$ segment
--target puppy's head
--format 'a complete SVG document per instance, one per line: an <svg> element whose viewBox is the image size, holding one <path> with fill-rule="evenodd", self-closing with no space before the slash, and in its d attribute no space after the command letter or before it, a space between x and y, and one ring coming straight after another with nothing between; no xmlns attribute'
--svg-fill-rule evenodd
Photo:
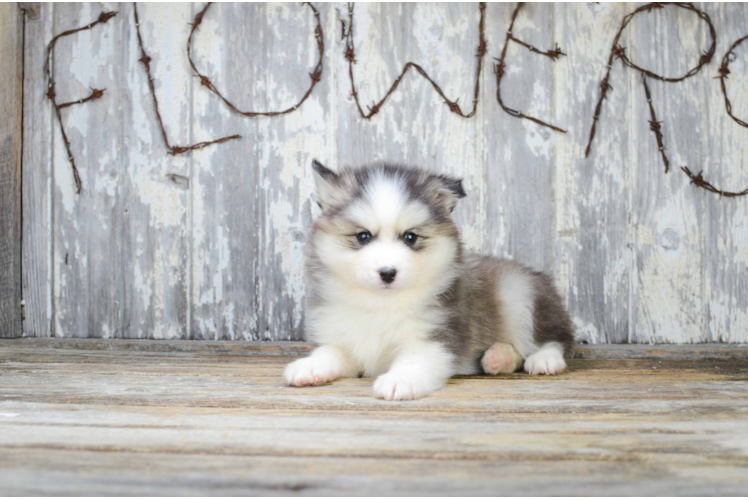
<svg viewBox="0 0 748 500"><path fill-rule="evenodd" d="M461 180L442 175L435 175L422 170L388 165L379 165L355 169L345 169L338 175L315 160L313 164L316 187L316 201L322 209L322 216L316 221L312 241L315 258L336 281L351 289L365 289L387 293L420 288L430 288L454 275L460 252L459 235L450 215L458 200L465 196Z"/></svg>

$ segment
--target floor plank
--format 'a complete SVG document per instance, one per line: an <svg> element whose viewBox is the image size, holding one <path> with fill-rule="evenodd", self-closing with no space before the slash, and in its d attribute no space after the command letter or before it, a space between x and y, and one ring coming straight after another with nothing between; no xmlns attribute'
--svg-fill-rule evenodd
<svg viewBox="0 0 748 500"><path fill-rule="evenodd" d="M451 495L736 495L748 490L748 349L744 346L649 346L579 347L566 372L556 378L520 375L453 378L445 389L419 401L394 403L373 399L370 379L346 379L318 388L285 388L281 376L284 364L309 350L304 344L179 343L118 341L57 341L21 339L0 342L0 495L249 495L344 495L428 494Z"/></svg>

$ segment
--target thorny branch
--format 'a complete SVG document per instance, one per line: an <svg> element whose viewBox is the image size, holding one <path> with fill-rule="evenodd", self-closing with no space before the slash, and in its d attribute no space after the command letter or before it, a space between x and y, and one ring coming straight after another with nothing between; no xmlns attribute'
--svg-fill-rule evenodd
<svg viewBox="0 0 748 500"><path fill-rule="evenodd" d="M202 11L197 13L193 21L191 30L187 44L187 50L189 62L193 70L200 79L200 83L205 87L214 93L231 109L237 113L248 117L261 116L266 116L270 117L290 113L300 107L311 94L315 86L321 79L323 68L324 42L324 36L319 13L312 3L306 1L304 4L308 5L315 17L317 25L314 31L319 55L318 61L312 73L309 74L311 81L310 86L306 92L296 104L286 109L279 111L243 111L237 108L233 103L223 96L212 81L198 70L192 58L191 48L194 34L197 30L202 22L204 16L213 2L208 2Z"/></svg>
<svg viewBox="0 0 748 500"><path fill-rule="evenodd" d="M53 50L56 43L60 38L74 34L85 30L89 30L98 24L103 24L113 17L117 15L117 12L102 12L96 21L80 28L65 31L55 36L48 45L47 50L47 56L45 66L45 70L48 80L48 88L47 97L52 101L57 117L70 162L72 167L76 188L76 193L80 194L82 187L82 183L71 148L71 145L66 133L60 110L67 107L97 99L102 97L106 89L92 89L92 94L88 97L58 105L56 98L55 83L52 71L51 61L53 54Z"/></svg>
<svg viewBox="0 0 748 500"><path fill-rule="evenodd" d="M560 56L565 55L558 46L551 50L543 51L517 38L512 34L515 21L524 3L520 2L514 10L509 27L506 33L505 43L500 58L496 60L499 62L494 65L494 72L496 76L497 86L497 100L503 110L507 113L512 116L529 120L559 132L566 133L566 131L554 125L545 122L537 118L526 115L519 111L508 107L504 103L501 96L501 82L506 70L506 56L510 40L513 41L526 48L532 52L549 57L553 61L557 60Z"/></svg>
<svg viewBox="0 0 748 500"><path fill-rule="evenodd" d="M354 4L350 2L348 6L349 16L349 24L346 39L346 50L344 54L349 63L349 75L351 83L351 94L354 98L361 117L368 120L377 113L388 98L396 89L409 69L413 68L427 80L448 106L451 112L465 118L469 118L475 115L480 91L480 77L482 73L483 59L487 51L487 44L485 38L485 12L486 6L485 2L479 2L480 15L479 28L480 33L476 56L478 60L474 90L474 96L471 110L466 114L458 104L457 100L453 101L446 97L439 85L434 81L420 65L412 62L407 62L400 74L394 81L389 90L381 100L369 107L369 113L365 112L360 103L353 73L353 66L356 62L353 37L354 27Z"/></svg>
<svg viewBox="0 0 748 500"><path fill-rule="evenodd" d="M178 146L170 144L162 118L159 109L158 101L155 90L154 81L151 71L150 64L152 60L145 51L140 30L140 26L137 7L137 3L133 2L133 8L136 31L141 55L139 60L145 68L148 79L148 83L154 106L156 116L165 145L171 155L176 155L197 149L201 149L207 146L225 142L232 139L240 139L241 135L234 135L225 137L212 141L202 142L187 146Z"/></svg>

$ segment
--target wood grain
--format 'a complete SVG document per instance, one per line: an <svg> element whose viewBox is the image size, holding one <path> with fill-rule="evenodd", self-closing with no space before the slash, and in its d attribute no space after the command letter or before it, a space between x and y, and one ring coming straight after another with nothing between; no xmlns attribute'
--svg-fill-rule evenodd
<svg viewBox="0 0 748 500"><path fill-rule="evenodd" d="M704 82L697 76L676 84L648 79L653 105L663 126L666 151L674 168L666 176L659 154L657 143L649 125L650 115L640 75L626 68L630 81L633 136L641 139L632 150L633 170L632 218L636 267L632 279L632 309L638 323L631 333L631 342L702 342L708 340L705 323L709 313L703 290L705 275L704 211L707 205L720 199L709 199L690 185L688 178L678 171L680 165L699 164L709 138L707 129L703 126ZM636 16L629 27L631 39L646 41L659 49L653 52L643 43L633 46L629 53L638 64L658 74L670 77L684 75L695 65L701 53L710 43L707 26L693 13L671 6L663 10ZM688 37L675 36L685 30L695 35Z"/></svg>
<svg viewBox="0 0 748 500"><path fill-rule="evenodd" d="M49 337L53 335L54 302L53 297L53 240L52 231L55 221L53 212L52 185L53 178L52 149L53 128L58 126L54 121L54 110L46 96L47 84L44 69L46 58L46 45L39 40L51 40L53 36L53 5L49 3L40 4L40 19L25 23L24 48L24 104L22 204L23 222L22 244L24 319L23 330L25 335L31 337Z"/></svg>
<svg viewBox="0 0 748 500"><path fill-rule="evenodd" d="M16 3L5 3L0 6L0 63L3 69L0 73L0 88L2 92L0 99L0 187L0 338L14 338L22 335L21 224L21 175L23 120L23 13Z"/></svg>
<svg viewBox="0 0 748 500"><path fill-rule="evenodd" d="M748 376L745 347L701 346L702 359L683 359L681 346L637 346L591 347L598 358L570 359L568 371L557 377L531 377L523 374L455 378L446 388L420 401L394 403L375 400L371 393L372 379L347 379L317 388L288 388L281 381L283 366L295 356L239 355L217 349L222 345L248 346L252 343L27 339L0 342L0 376L5 381L0 396L0 477L3 493L130 494L232 493L243 494L497 494L570 495L739 494L748 484L748 439L745 413ZM170 352L74 348L83 344L117 344L215 346L216 351ZM50 342L68 343L69 349L43 347ZM630 358L632 348L648 357Z"/></svg>
<svg viewBox="0 0 748 500"><path fill-rule="evenodd" d="M748 204L707 203L705 217L705 244L706 260L704 293L710 313L706 320L712 341L731 342L741 337L737 332L748 330L748 285L748 233L737 229L740 220L748 216ZM735 187L748 185L748 172L746 168L748 156L748 129L741 127L727 116L723 102L723 96L717 85L709 85L704 88L706 107L700 126L713 132L712 138L708 141L706 154L698 167L715 180L715 185ZM734 112L745 121L748 115L748 47L744 42L731 65L732 71L728 85L728 95L732 102ZM721 57L739 37L738 33L748 34L745 24L745 13L734 4L715 4L709 11L714 20L727 27L729 35L718 38L716 54Z"/></svg>
<svg viewBox="0 0 748 500"><path fill-rule="evenodd" d="M123 177L121 181L124 203L121 226L122 232L123 302L119 307L123 314L120 332L114 336L124 338L183 339L187 337L189 306L190 246L190 226L189 222L191 158L189 154L170 156L163 142L148 91L147 75L139 60L141 56L134 30L132 4L122 4L120 15L128 35L124 55L127 80L118 99L123 111L122 132L129 147L122 153ZM171 143L179 145L191 144L191 110L190 95L194 78L185 62L184 46L189 32L192 13L190 4L146 4L138 5L144 48L151 58L151 71L155 81L162 119ZM164 38L163 33L174 33Z"/></svg>
<svg viewBox="0 0 748 500"><path fill-rule="evenodd" d="M487 141L489 169L487 179L486 210L489 240L488 252L504 257L517 259L537 269L553 273L556 267L556 215L555 164L557 132L529 121L518 119L507 114L499 107L495 93L495 78L492 71L485 103L491 137L502 139ZM509 42L506 61L506 73L502 80L502 99L507 106L531 116L553 121L554 84L553 75L557 65L566 63L563 57L556 63L546 57L532 53L518 43ZM543 4L527 4L522 7L512 32L516 37L544 51L553 47L552 6ZM515 4L493 5L489 17L492 36L492 53L502 50L503 37L498 35L507 31ZM523 144L521 148L507 147L508 144Z"/></svg>
<svg viewBox="0 0 748 500"><path fill-rule="evenodd" d="M556 230L558 237L558 278L561 289L567 297L579 340L608 343L626 342L635 323L630 316L630 271L635 262L631 259L630 240L630 174L631 124L629 76L621 67L615 67L612 74L615 89L604 103L596 141L589 159L584 156L588 132L614 36L629 8L627 4L588 4L572 10L556 4L554 11L556 42L569 54L553 65L558 102L555 108L555 121L568 129L568 134L556 137L558 153L555 157L557 171L555 188L558 204L556 215Z"/></svg>
<svg viewBox="0 0 748 500"><path fill-rule="evenodd" d="M127 86L126 45L122 42L126 28L132 22L121 12L104 25L66 37L56 44L52 64L56 85L57 99L62 102L72 101L89 94L89 87L106 89L105 96L92 102L67 108L61 112L83 184L82 193L76 194L72 171L57 122L53 134L53 204L54 334L58 337L120 337L125 327L124 272L132 263L124 262L126 165L122 105L130 91ZM55 31L63 31L95 20L102 11L117 11L117 5L63 4L54 6Z"/></svg>

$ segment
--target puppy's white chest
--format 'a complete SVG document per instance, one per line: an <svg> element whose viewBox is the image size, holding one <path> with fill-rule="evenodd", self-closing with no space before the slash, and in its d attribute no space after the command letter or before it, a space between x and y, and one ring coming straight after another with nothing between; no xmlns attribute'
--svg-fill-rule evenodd
<svg viewBox="0 0 748 500"><path fill-rule="evenodd" d="M374 377L387 372L396 357L414 343L425 339L432 325L427 321L412 314L405 314L394 312L379 312L347 310L340 308L326 308L316 312L318 330L314 334L315 341L323 345L334 345L346 352L355 363L362 374L367 377Z"/></svg>

